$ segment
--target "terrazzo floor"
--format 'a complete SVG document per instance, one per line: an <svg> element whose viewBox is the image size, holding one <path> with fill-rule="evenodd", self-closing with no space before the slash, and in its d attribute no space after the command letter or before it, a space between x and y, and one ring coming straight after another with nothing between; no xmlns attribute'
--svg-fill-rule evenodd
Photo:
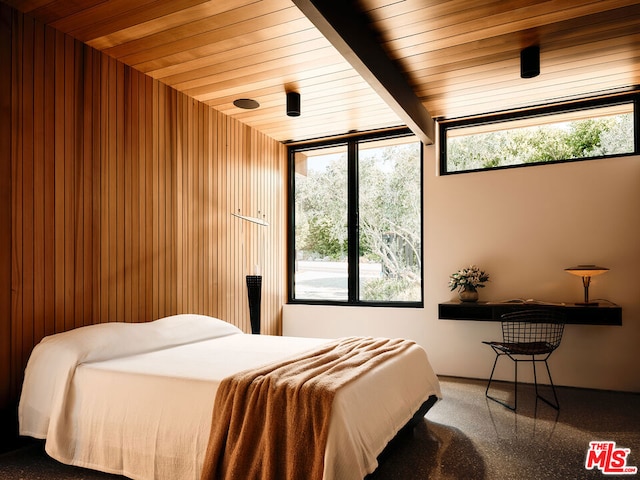
<svg viewBox="0 0 640 480"><path fill-rule="evenodd" d="M517 414L484 397L485 381L441 377L443 399L436 404L411 434L399 438L385 455L380 467L366 480L481 479L545 480L640 478L640 474L607 475L597 468L586 470L585 461L590 441L614 441L617 447L628 449L626 467L640 466L640 395L567 388L558 388L558 394L561 408L558 412L542 402L535 402L532 387L524 386L519 391L519 405ZM59 464L44 454L40 443L32 442L18 450L0 455L0 480L114 480L125 478ZM496 394L508 399L507 385L498 383L499 390Z"/></svg>
<svg viewBox="0 0 640 480"><path fill-rule="evenodd" d="M427 413L425 421L416 428L412 438L401 439L394 451L367 480L456 479L537 480L602 479L640 477L633 475L617 475L605 474L599 469L586 470L585 463L590 441L614 441L618 447L629 448L626 466L640 466L640 395L569 388L557 388L561 411L557 411L541 401L536 402L533 387L529 385L519 386L517 414L485 397L486 381L450 378L440 378L444 397ZM501 399L510 401L511 384L493 383L499 389L491 391ZM543 390L543 395L551 390Z"/></svg>

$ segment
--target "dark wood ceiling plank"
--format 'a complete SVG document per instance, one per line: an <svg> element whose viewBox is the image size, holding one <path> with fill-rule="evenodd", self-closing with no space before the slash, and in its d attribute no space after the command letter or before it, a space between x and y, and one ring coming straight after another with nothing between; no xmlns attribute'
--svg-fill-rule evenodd
<svg viewBox="0 0 640 480"><path fill-rule="evenodd" d="M3 0L4 3L24 13L31 14L39 8L43 8L44 6L57 4L57 2L53 0ZM63 5L58 5L59 9Z"/></svg>
<svg viewBox="0 0 640 480"><path fill-rule="evenodd" d="M65 17L74 14L92 6L104 2L104 0L91 0L70 2L65 0L11 0L6 2L23 12L29 14L43 23L48 24Z"/></svg>

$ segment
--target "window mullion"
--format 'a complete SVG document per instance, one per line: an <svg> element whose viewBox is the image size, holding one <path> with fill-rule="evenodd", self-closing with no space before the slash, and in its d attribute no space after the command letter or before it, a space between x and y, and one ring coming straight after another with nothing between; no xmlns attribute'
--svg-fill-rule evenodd
<svg viewBox="0 0 640 480"><path fill-rule="evenodd" d="M640 151L640 98L636 97L634 100L634 153L639 155Z"/></svg>
<svg viewBox="0 0 640 480"><path fill-rule="evenodd" d="M356 141L350 141L348 145L348 294L349 302L354 303L359 300L359 220L358 195L358 146Z"/></svg>

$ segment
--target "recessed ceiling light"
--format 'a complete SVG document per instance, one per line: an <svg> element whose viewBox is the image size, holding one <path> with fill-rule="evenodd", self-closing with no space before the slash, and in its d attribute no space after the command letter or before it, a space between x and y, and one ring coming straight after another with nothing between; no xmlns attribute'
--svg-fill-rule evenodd
<svg viewBox="0 0 640 480"><path fill-rule="evenodd" d="M259 107L260 106L258 102L256 100L243 98L244 99L237 99L233 101L233 104L237 107L244 109L255 109Z"/></svg>

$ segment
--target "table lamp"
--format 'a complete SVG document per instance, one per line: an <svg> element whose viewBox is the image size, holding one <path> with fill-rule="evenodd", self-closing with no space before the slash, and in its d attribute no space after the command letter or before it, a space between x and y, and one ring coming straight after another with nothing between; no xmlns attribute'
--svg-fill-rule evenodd
<svg viewBox="0 0 640 480"><path fill-rule="evenodd" d="M582 277L584 289L584 302L576 302L576 305L593 306L597 306L599 302L589 302L589 287L592 276L599 275L608 271L609 269L604 267L600 267L595 265L579 265L574 267L566 268L565 271L571 274Z"/></svg>

